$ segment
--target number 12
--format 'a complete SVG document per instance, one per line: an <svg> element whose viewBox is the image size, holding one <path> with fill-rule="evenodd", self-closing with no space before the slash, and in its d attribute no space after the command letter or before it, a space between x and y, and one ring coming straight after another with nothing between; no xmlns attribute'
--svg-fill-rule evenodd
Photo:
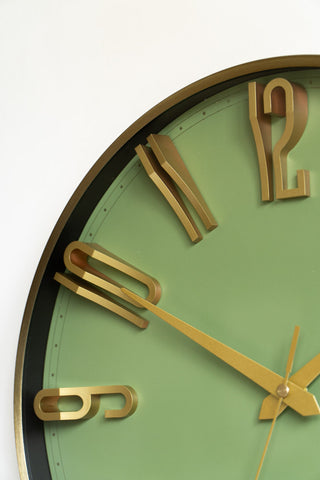
<svg viewBox="0 0 320 480"><path fill-rule="evenodd" d="M289 152L297 144L303 133L307 122L308 110L307 94L304 88L283 78L275 78L265 85L254 82L248 83L249 109L249 116L254 137L258 156L260 173L262 201L273 201L273 180L272 163L274 168L275 195L277 199L284 199L310 196L309 170L297 170L297 188L288 188L287 181L287 157ZM272 150L271 127L271 114L286 117L286 122L284 132Z"/></svg>

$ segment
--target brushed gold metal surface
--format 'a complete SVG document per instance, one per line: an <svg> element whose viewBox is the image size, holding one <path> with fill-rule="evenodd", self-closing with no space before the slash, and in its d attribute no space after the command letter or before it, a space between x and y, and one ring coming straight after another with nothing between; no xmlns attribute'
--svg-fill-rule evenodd
<svg viewBox="0 0 320 480"><path fill-rule="evenodd" d="M128 302L137 307L141 308L140 304L130 299L124 295L121 289L122 285L95 268L88 261L89 257L115 270L119 271L145 285L148 290L148 294L147 298L150 302L155 303L159 301L161 294L161 288L158 281L96 244L90 244L78 241L74 241L69 244L65 250L64 257L64 262L66 267L74 276L64 273L56 273L54 277L60 284L77 294L93 302L98 304L124 318L140 328L146 328L148 324L147 321L135 313L106 294L108 292ZM102 293L100 289L104 289Z"/></svg>
<svg viewBox="0 0 320 480"><path fill-rule="evenodd" d="M272 201L274 197L273 188L272 148L271 145L271 117L264 114L263 97L264 85L256 82L249 82L248 87L249 117L257 151L259 165L261 192L261 197L262 201Z"/></svg>
<svg viewBox="0 0 320 480"><path fill-rule="evenodd" d="M255 478L255 480L259 478L263 464L267 451L271 438L274 428L276 420L279 414L279 411L283 402L284 398L286 398L290 390L288 386L288 382L290 374L292 370L294 357L295 355L300 329L300 327L296 326L294 332L289 352L284 380L282 384L278 386L277 393L279 397L277 401L276 407L273 415L273 419L266 442L262 455Z"/></svg>
<svg viewBox="0 0 320 480"><path fill-rule="evenodd" d="M202 238L201 234L177 190L174 184L178 186L185 195L196 211L201 219L207 230L210 231L217 227L218 225L203 197L188 170L175 146L169 136L165 135L150 134L147 138L149 144L151 148L139 144L135 149L148 175L153 182L166 199L174 211L187 232L192 242L197 244Z"/></svg>
<svg viewBox="0 0 320 480"><path fill-rule="evenodd" d="M141 162L149 177L166 199L176 214L189 236L193 243L197 243L203 238L196 224L190 214L170 177L159 165L154 154L150 148L142 145L138 145L135 150L140 159Z"/></svg>
<svg viewBox="0 0 320 480"><path fill-rule="evenodd" d="M290 377L290 381L300 386L301 388L306 389L320 374L320 353L311 360L294 374ZM262 404L259 416L259 420L265 420L272 419L274 412L276 408L277 400L273 395L268 395L264 400ZM279 415L288 407L283 403L280 407L278 414Z"/></svg>
<svg viewBox="0 0 320 480"><path fill-rule="evenodd" d="M297 188L288 188L287 175L287 156L289 152L297 143L301 137L306 126L308 114L308 103L306 90L302 87L282 78L277 78L269 82L266 86L264 92L264 108L266 114L274 113L286 117L286 124L283 134L274 147L273 155L276 195L278 199L305 197L310 195L310 185L309 172L305 170L297 170ZM279 108L273 104L273 93L278 91L282 89L284 93L283 105Z"/></svg>
<svg viewBox="0 0 320 480"><path fill-rule="evenodd" d="M283 378L279 375L267 368L199 330L160 308L140 297L127 289L123 289L124 293L138 302L150 311L195 342L261 387L278 399L277 390L280 383L283 383ZM301 415L305 416L320 415L320 409L315 396L300 387L294 383L286 379L287 384L290 390L288 395L285 400L285 403Z"/></svg>
<svg viewBox="0 0 320 480"><path fill-rule="evenodd" d="M285 199L310 196L310 185L309 170L297 170L297 188L288 188L287 173L287 157L289 152L298 142L302 135L306 125L308 116L308 102L306 89L283 78L275 78L265 86L252 81L248 85L249 107L249 116L256 145L259 163L261 186L261 194L263 202L273 200L272 177L272 164L273 162L276 195L276 199ZM271 114L286 117L286 122L284 132L272 150L271 125Z"/></svg>
<svg viewBox="0 0 320 480"><path fill-rule="evenodd" d="M125 306L113 299L103 292L78 278L62 273L57 272L54 277L55 280L74 293L113 312L133 324L142 329L146 328L149 322Z"/></svg>
<svg viewBox="0 0 320 480"><path fill-rule="evenodd" d="M203 197L199 189L195 183L186 166L169 136L163 135L159 135L151 134L147 139L161 166L168 174L185 195L196 211L201 219L205 227L209 231L215 229L218 225Z"/></svg>
<svg viewBox="0 0 320 480"><path fill-rule="evenodd" d="M100 406L100 395L115 395L119 394L123 396L125 400L125 406L121 409L117 409L105 410L104 414L105 418L123 418L132 415L137 407L138 398L136 392L132 387L123 385L114 385L110 386L80 387L69 387L45 389L40 390L36 395L34 399L34 410L39 419L46 421L58 421L86 419L91 418L97 414ZM82 402L82 406L78 410L72 411L66 411L60 410L58 403L60 399L66 397L79 397Z"/></svg>

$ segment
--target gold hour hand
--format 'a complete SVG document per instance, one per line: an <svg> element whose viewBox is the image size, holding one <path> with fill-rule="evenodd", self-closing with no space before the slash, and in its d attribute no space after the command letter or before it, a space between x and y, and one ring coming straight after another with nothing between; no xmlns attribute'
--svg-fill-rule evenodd
<svg viewBox="0 0 320 480"><path fill-rule="evenodd" d="M294 374L290 377L290 381L298 385L303 388L308 387L320 374L320 353L311 360ZM272 419L276 410L277 400L274 396L270 395L264 399L262 404L259 416L259 420L265 420ZM286 409L287 405L284 401L279 410L278 415L279 415Z"/></svg>
<svg viewBox="0 0 320 480"><path fill-rule="evenodd" d="M278 398L279 396L277 392L279 385L283 385L283 377L277 374L253 360L222 343L165 311L123 287L122 291L129 297L153 313L173 327L210 352L274 396ZM303 416L318 415L320 411L316 398L310 393L305 390L294 383L288 381L288 393L285 399L286 404Z"/></svg>

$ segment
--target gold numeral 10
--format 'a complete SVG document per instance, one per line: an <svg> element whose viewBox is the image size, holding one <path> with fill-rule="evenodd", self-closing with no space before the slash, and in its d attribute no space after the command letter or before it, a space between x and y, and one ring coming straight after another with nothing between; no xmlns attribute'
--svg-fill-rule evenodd
<svg viewBox="0 0 320 480"><path fill-rule="evenodd" d="M77 294L113 312L132 323L141 328L146 328L149 322L138 315L119 301L120 300L130 303L136 307L142 308L138 304L124 295L121 289L124 286L112 278L112 272L118 271L144 285L148 291L147 299L154 304L159 301L161 294L161 287L157 280L138 269L96 244L90 244L78 241L74 241L68 245L64 253L64 263L69 273L56 273L54 279L62 285ZM106 268L110 271L110 276L105 273ZM91 264L95 261L95 267ZM108 293L113 295L115 298L111 297Z"/></svg>
<svg viewBox="0 0 320 480"><path fill-rule="evenodd" d="M217 227L217 223L194 181L171 139L165 135L159 135L151 134L147 139L150 147L144 146L140 144L135 149L148 175L153 182L166 199L178 217L188 234L193 243L197 243L203 238L200 232L183 201L175 186L176 184L187 198L192 205L202 221L207 230L210 231Z"/></svg>
<svg viewBox="0 0 320 480"><path fill-rule="evenodd" d="M262 201L273 201L273 177L272 164L274 169L275 195L277 199L284 199L310 196L309 170L297 170L297 188L288 188L287 177L287 156L300 139L307 123L308 111L307 93L303 87L290 82L283 78L275 78L265 85L254 82L248 83L249 111L249 116L255 141L258 157L261 183ZM275 145L272 152L271 125L271 114L286 117L285 129L281 137Z"/></svg>

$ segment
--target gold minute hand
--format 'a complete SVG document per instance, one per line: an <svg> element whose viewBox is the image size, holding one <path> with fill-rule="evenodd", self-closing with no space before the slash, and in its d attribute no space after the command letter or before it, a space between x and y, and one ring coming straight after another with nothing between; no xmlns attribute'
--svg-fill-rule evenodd
<svg viewBox="0 0 320 480"><path fill-rule="evenodd" d="M210 352L274 396L278 398L277 389L284 381L282 377L251 359L197 329L165 311L123 287L122 292L153 313L173 327ZM316 415L320 413L319 406L315 397L310 393L292 382L288 381L289 392L285 399L285 403L300 414L304 416Z"/></svg>

